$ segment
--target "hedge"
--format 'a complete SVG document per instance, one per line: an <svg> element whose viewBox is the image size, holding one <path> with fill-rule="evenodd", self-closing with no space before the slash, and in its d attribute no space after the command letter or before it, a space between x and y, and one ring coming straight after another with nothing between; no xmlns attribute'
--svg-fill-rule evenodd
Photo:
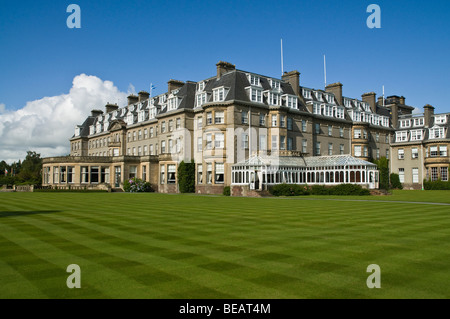
<svg viewBox="0 0 450 319"><path fill-rule="evenodd" d="M277 196L290 196L313 195L331 195L346 196L350 195L361 196L370 195L370 191L361 187L360 185L352 184L341 184L336 186L328 187L321 185L317 185L309 186L305 185L289 184L279 184L274 186L269 190L272 195Z"/></svg>

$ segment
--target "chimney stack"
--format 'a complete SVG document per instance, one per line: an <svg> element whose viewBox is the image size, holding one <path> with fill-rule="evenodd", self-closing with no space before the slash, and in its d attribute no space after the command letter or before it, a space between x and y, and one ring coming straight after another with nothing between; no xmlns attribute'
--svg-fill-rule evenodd
<svg viewBox="0 0 450 319"><path fill-rule="evenodd" d="M407 105L405 103L405 97L403 96L402 95L399 99L399 104L403 105Z"/></svg>
<svg viewBox="0 0 450 319"><path fill-rule="evenodd" d="M103 111L94 109L94 110L91 111L91 115L92 117L96 117L103 114Z"/></svg>
<svg viewBox="0 0 450 319"><path fill-rule="evenodd" d="M139 99L138 96L134 95L135 94L131 94L127 97L128 103L128 105L130 105L138 102Z"/></svg>
<svg viewBox="0 0 450 319"><path fill-rule="evenodd" d="M118 109L118 105L116 104L112 104L108 102L105 107L106 111L106 113L109 113L114 111Z"/></svg>
<svg viewBox="0 0 450 319"><path fill-rule="evenodd" d="M343 84L339 82L331 84L330 84L326 86L325 91L331 93L335 95L337 102L338 100L339 105L343 105L342 90Z"/></svg>
<svg viewBox="0 0 450 319"><path fill-rule="evenodd" d="M144 91L140 91L138 94L139 103L140 102L142 102L148 99L149 99L149 95L150 95L148 92Z"/></svg>
<svg viewBox="0 0 450 319"><path fill-rule="evenodd" d="M381 108L383 105L383 96L379 96L378 99L378 104Z"/></svg>
<svg viewBox="0 0 450 319"><path fill-rule="evenodd" d="M424 106L424 117L425 117L424 121L425 127L432 127L434 123L433 124L434 107L428 104Z"/></svg>
<svg viewBox="0 0 450 319"><path fill-rule="evenodd" d="M220 61L216 64L217 68L217 77L219 78L224 74L230 71L235 70L235 65L228 62Z"/></svg>
<svg viewBox="0 0 450 319"><path fill-rule="evenodd" d="M376 113L376 107L377 109L376 102L376 93L372 92L368 92L370 93L364 93L362 96L362 101L367 103L369 104L372 111L372 113Z"/></svg>
<svg viewBox="0 0 450 319"><path fill-rule="evenodd" d="M298 70L293 70L295 71L285 72L282 76L282 80L285 82L290 84L293 90L296 95L299 95L299 84L300 84L299 80L300 72L296 71Z"/></svg>
<svg viewBox="0 0 450 319"><path fill-rule="evenodd" d="M169 94L174 90L181 88L185 83L181 81L171 79L167 82L168 84L168 92Z"/></svg>

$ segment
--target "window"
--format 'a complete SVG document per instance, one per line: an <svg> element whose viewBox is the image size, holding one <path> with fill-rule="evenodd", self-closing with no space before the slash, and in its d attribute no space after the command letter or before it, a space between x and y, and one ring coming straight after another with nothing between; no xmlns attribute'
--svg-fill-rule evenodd
<svg viewBox="0 0 450 319"><path fill-rule="evenodd" d="M404 168L399 168L399 177L400 183L404 183Z"/></svg>
<svg viewBox="0 0 450 319"><path fill-rule="evenodd" d="M287 129L289 130L293 130L293 119L288 117L287 120Z"/></svg>
<svg viewBox="0 0 450 319"><path fill-rule="evenodd" d="M289 96L288 94L287 99L287 105L290 109L291 108L297 109L297 97L293 96Z"/></svg>
<svg viewBox="0 0 450 319"><path fill-rule="evenodd" d="M205 104L207 99L207 95L204 91L204 93L197 94L196 97L197 107L199 107L204 104Z"/></svg>
<svg viewBox="0 0 450 319"><path fill-rule="evenodd" d="M315 134L320 134L320 125L321 124L317 123L315 125Z"/></svg>
<svg viewBox="0 0 450 319"><path fill-rule="evenodd" d="M396 132L396 142L400 142L407 141L408 139L408 131L399 131L401 132Z"/></svg>
<svg viewBox="0 0 450 319"><path fill-rule="evenodd" d="M142 180L145 181L147 180L147 167L148 166L144 165L142 167Z"/></svg>
<svg viewBox="0 0 450 319"><path fill-rule="evenodd" d="M168 151L169 153L173 153L174 152L173 149L173 141L174 140L170 139L168 141Z"/></svg>
<svg viewBox="0 0 450 319"><path fill-rule="evenodd" d="M386 149L386 159L389 159L389 149Z"/></svg>
<svg viewBox="0 0 450 319"><path fill-rule="evenodd" d="M340 155L344 155L344 144L340 144Z"/></svg>
<svg viewBox="0 0 450 319"><path fill-rule="evenodd" d="M255 75L250 74L248 77L249 79L250 84L255 86L259 86L260 84L260 77Z"/></svg>
<svg viewBox="0 0 450 319"><path fill-rule="evenodd" d="M388 144L389 142L389 134L386 134L385 137L385 143Z"/></svg>
<svg viewBox="0 0 450 319"><path fill-rule="evenodd" d="M134 146L132 149L132 155L135 156L136 154L136 149Z"/></svg>
<svg viewBox="0 0 450 319"><path fill-rule="evenodd" d="M244 133L241 135L242 139L241 146L242 144L242 149L248 149L249 137L247 133Z"/></svg>
<svg viewBox="0 0 450 319"><path fill-rule="evenodd" d="M222 163L215 163L215 182L216 184L220 184L224 183L224 164Z"/></svg>
<svg viewBox="0 0 450 319"><path fill-rule="evenodd" d="M302 132L306 132L307 130L307 121L306 120L302 120Z"/></svg>
<svg viewBox="0 0 450 319"><path fill-rule="evenodd" d="M282 115L280 117L280 127L284 128L285 126L286 128L286 116Z"/></svg>
<svg viewBox="0 0 450 319"><path fill-rule="evenodd" d="M277 93L271 93L271 91L268 95L268 104L271 105L281 105L281 95Z"/></svg>
<svg viewBox="0 0 450 319"><path fill-rule="evenodd" d="M67 182L66 179L67 170L66 166L61 166L60 169L60 181L61 183L65 183Z"/></svg>
<svg viewBox="0 0 450 319"><path fill-rule="evenodd" d="M366 146L364 146L364 157L368 157L368 147Z"/></svg>
<svg viewBox="0 0 450 319"><path fill-rule="evenodd" d="M88 183L89 181L89 177L88 166L82 166L81 169L81 183Z"/></svg>
<svg viewBox="0 0 450 319"><path fill-rule="evenodd" d="M320 146L321 148L321 144L320 142L316 142L315 145L315 155L321 155L321 151Z"/></svg>
<svg viewBox="0 0 450 319"><path fill-rule="evenodd" d="M307 153L307 141L308 140L304 139L302 141L302 153Z"/></svg>
<svg viewBox="0 0 450 319"><path fill-rule="evenodd" d="M216 133L215 136L215 148L224 148L224 134L222 133Z"/></svg>
<svg viewBox="0 0 450 319"><path fill-rule="evenodd" d="M377 132L375 135L375 138L376 142L379 142L380 133Z"/></svg>
<svg viewBox="0 0 450 319"><path fill-rule="evenodd" d="M363 132L363 137L364 139L368 139L368 134L367 130L364 129Z"/></svg>
<svg viewBox="0 0 450 319"><path fill-rule="evenodd" d="M207 125L208 125L212 124L212 112L207 112Z"/></svg>
<svg viewBox="0 0 450 319"><path fill-rule="evenodd" d="M404 149L398 149L398 158L399 160L403 160L404 158Z"/></svg>
<svg viewBox="0 0 450 319"><path fill-rule="evenodd" d="M177 118L176 121L176 129L180 129L181 127L181 118Z"/></svg>
<svg viewBox="0 0 450 319"><path fill-rule="evenodd" d="M448 167L440 167L440 172L441 180L444 181L448 181Z"/></svg>
<svg viewBox="0 0 450 319"><path fill-rule="evenodd" d="M141 156L142 154L142 149L140 145L138 148L138 156Z"/></svg>
<svg viewBox="0 0 450 319"><path fill-rule="evenodd" d="M271 80L271 85L272 89L280 89L280 82L276 80L272 79Z"/></svg>
<svg viewBox="0 0 450 319"><path fill-rule="evenodd" d="M241 116L241 120L242 124L248 124L248 112L246 111L242 111Z"/></svg>
<svg viewBox="0 0 450 319"><path fill-rule="evenodd" d="M272 117L272 127L276 127L277 125L277 115L272 115L271 119Z"/></svg>
<svg viewBox="0 0 450 319"><path fill-rule="evenodd" d="M165 184L165 167L166 166L162 165L160 167L160 184Z"/></svg>
<svg viewBox="0 0 450 319"><path fill-rule="evenodd" d="M206 134L206 149L212 149L212 134Z"/></svg>
<svg viewBox="0 0 450 319"><path fill-rule="evenodd" d="M153 138L154 136L154 129L152 126L150 129L150 138Z"/></svg>
<svg viewBox="0 0 450 319"><path fill-rule="evenodd" d="M411 126L411 123L409 119L405 120L400 120L400 127L402 128L406 128Z"/></svg>
<svg viewBox="0 0 450 319"><path fill-rule="evenodd" d="M178 154L181 150L181 138L177 138L175 141L176 145L176 151Z"/></svg>
<svg viewBox="0 0 450 319"><path fill-rule="evenodd" d="M280 136L280 150L285 150L286 148L286 137L284 136Z"/></svg>
<svg viewBox="0 0 450 319"><path fill-rule="evenodd" d="M198 117L197 120L197 129L202 129L202 117Z"/></svg>
<svg viewBox="0 0 450 319"><path fill-rule="evenodd" d="M176 165L174 164L170 164L168 165L167 166L167 184L175 184L176 182Z"/></svg>
<svg viewBox="0 0 450 319"><path fill-rule="evenodd" d="M444 128L442 127L435 127L437 128L433 128L429 129L430 132L429 137L430 139L443 138L445 137L444 130Z"/></svg>
<svg viewBox="0 0 450 319"><path fill-rule="evenodd" d="M436 124L446 124L447 121L446 116L447 115L436 115L434 119Z"/></svg>
<svg viewBox="0 0 450 319"><path fill-rule="evenodd" d="M222 111L216 111L215 114L215 124L223 124L224 122L224 112Z"/></svg>
<svg viewBox="0 0 450 319"><path fill-rule="evenodd" d="M362 135L361 134L361 129L354 129L354 138L356 139L360 139Z"/></svg>
<svg viewBox="0 0 450 319"><path fill-rule="evenodd" d="M198 91L203 91L205 87L205 82L201 81L203 82L199 82L198 85Z"/></svg>
<svg viewBox="0 0 450 319"><path fill-rule="evenodd" d="M166 123L164 120L161 124L161 133L165 133L166 131Z"/></svg>
<svg viewBox="0 0 450 319"><path fill-rule="evenodd" d="M411 133L411 141L415 141L422 140L423 138L423 131L421 130L412 130Z"/></svg>
<svg viewBox="0 0 450 319"><path fill-rule="evenodd" d="M344 136L344 130L341 126L339 129L339 134L340 138L343 138Z"/></svg>
<svg viewBox="0 0 450 319"><path fill-rule="evenodd" d="M166 153L166 141L164 140L162 141L161 142L161 154L162 154Z"/></svg>
<svg viewBox="0 0 450 319"><path fill-rule="evenodd" d="M67 171L67 182L70 183L74 183L75 181L75 167L73 166L68 166ZM108 180L109 182L109 179Z"/></svg>
<svg viewBox="0 0 450 319"><path fill-rule="evenodd" d="M412 168L412 182L415 183L419 183L419 172L418 168Z"/></svg>
<svg viewBox="0 0 450 319"><path fill-rule="evenodd" d="M129 175L130 180L132 178L138 177L137 176L137 166L130 166Z"/></svg>
<svg viewBox="0 0 450 319"><path fill-rule="evenodd" d="M354 147L354 156L357 157L361 157L362 153L361 152L361 146L357 146L359 145L355 146Z"/></svg>
<svg viewBox="0 0 450 319"><path fill-rule="evenodd" d="M219 88L213 89L213 101L215 102L219 102L224 101L225 95L225 91L223 87Z"/></svg>
<svg viewBox="0 0 450 319"><path fill-rule="evenodd" d="M293 150L293 139L292 137L288 137L287 140L287 150Z"/></svg>
<svg viewBox="0 0 450 319"><path fill-rule="evenodd" d="M146 127L144 130L144 139L147 139L148 137L148 131Z"/></svg>
<svg viewBox="0 0 450 319"><path fill-rule="evenodd" d="M202 164L198 164L197 167L197 184L202 184L203 182L203 168Z"/></svg>
<svg viewBox="0 0 450 319"><path fill-rule="evenodd" d="M424 124L424 118L415 118L414 121L414 126L423 126Z"/></svg>
<svg viewBox="0 0 450 319"><path fill-rule="evenodd" d="M328 145L328 155L333 155L333 145L334 144L330 143Z"/></svg>
<svg viewBox="0 0 450 319"><path fill-rule="evenodd" d="M266 150L267 148L266 135L259 135L259 150Z"/></svg>
<svg viewBox="0 0 450 319"><path fill-rule="evenodd" d="M173 120L169 120L168 125L169 132L172 132L173 130Z"/></svg>
<svg viewBox="0 0 450 319"><path fill-rule="evenodd" d="M143 150L144 148L144 155L143 153L144 156L148 155L148 146L146 145L145 144Z"/></svg>
<svg viewBox="0 0 450 319"><path fill-rule="evenodd" d="M431 146L430 149L430 156L433 157L437 157L438 155L438 146Z"/></svg>
<svg viewBox="0 0 450 319"><path fill-rule="evenodd" d="M260 119L259 123L260 121L260 126L265 126L265 116L264 114L260 114Z"/></svg>
<svg viewBox="0 0 450 319"><path fill-rule="evenodd" d="M380 150L378 149L376 149L376 158L377 160L380 159Z"/></svg>
<svg viewBox="0 0 450 319"><path fill-rule="evenodd" d="M276 135L272 135L271 139L272 141L271 149L272 151L276 151L278 149L277 144L278 137Z"/></svg>
<svg viewBox="0 0 450 319"><path fill-rule="evenodd" d="M169 98L168 103L168 111L172 110L177 109L178 105L178 98L176 97L171 97L173 98Z"/></svg>
<svg viewBox="0 0 450 319"><path fill-rule="evenodd" d="M446 157L447 155L447 146L445 145L446 146L441 145L440 147L439 145L440 155L442 157Z"/></svg>
<svg viewBox="0 0 450 319"><path fill-rule="evenodd" d="M330 124L328 127L328 136L332 136L332 127Z"/></svg>
<svg viewBox="0 0 450 319"><path fill-rule="evenodd" d="M413 147L411 150L412 154L412 159L417 159L419 156L418 152L418 148L417 147Z"/></svg>
<svg viewBox="0 0 450 319"><path fill-rule="evenodd" d="M150 144L149 148L150 152L150 155L155 155L154 152L154 148L153 144Z"/></svg>
<svg viewBox="0 0 450 319"><path fill-rule="evenodd" d="M438 180L438 167L431 167L431 181L435 181Z"/></svg>
<svg viewBox="0 0 450 319"><path fill-rule="evenodd" d="M253 88L250 88L250 100L253 102L257 102L262 103L262 90Z"/></svg>
<svg viewBox="0 0 450 319"><path fill-rule="evenodd" d="M202 150L202 137L198 137L197 140L197 152L201 152Z"/></svg>
<svg viewBox="0 0 450 319"><path fill-rule="evenodd" d="M212 184L212 165L211 163L207 163L207 171L206 180L207 184Z"/></svg>

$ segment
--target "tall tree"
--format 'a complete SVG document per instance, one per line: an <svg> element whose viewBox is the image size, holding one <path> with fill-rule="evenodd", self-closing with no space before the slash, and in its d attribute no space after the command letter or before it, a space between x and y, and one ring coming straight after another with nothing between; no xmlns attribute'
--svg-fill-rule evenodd
<svg viewBox="0 0 450 319"><path fill-rule="evenodd" d="M20 171L18 175L18 179L22 182L33 184L41 184L41 179L42 159L39 154L33 151L28 151L25 160L21 164Z"/></svg>

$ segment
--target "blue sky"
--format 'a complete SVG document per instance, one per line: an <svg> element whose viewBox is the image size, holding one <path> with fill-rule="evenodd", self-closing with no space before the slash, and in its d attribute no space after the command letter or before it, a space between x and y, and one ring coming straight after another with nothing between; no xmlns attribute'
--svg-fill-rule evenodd
<svg viewBox="0 0 450 319"><path fill-rule="evenodd" d="M362 93L373 91L380 95L384 84L386 95L404 95L409 105L421 108L428 103L436 107L436 112L450 112L448 97L450 54L450 0L420 1L355 0L351 1L322 0L318 1L117 1L112 0L92 1L24 1L18 2L0 0L0 105L8 111L20 110L28 102L69 93L76 76L83 74L95 76L104 81L112 81L121 92L128 92L133 85L136 91L148 90L151 81L157 87L155 95L166 91L168 79L197 81L214 75L217 61L222 60L236 64L236 68L280 78L280 37L284 40L284 71L297 70L301 73L301 85L314 88L323 88L323 54L327 59L327 83L342 82L345 97L360 97ZM381 7L381 29L370 29L366 26L367 6L373 2ZM67 7L72 2L81 7L81 29L70 29L66 27Z"/></svg>

